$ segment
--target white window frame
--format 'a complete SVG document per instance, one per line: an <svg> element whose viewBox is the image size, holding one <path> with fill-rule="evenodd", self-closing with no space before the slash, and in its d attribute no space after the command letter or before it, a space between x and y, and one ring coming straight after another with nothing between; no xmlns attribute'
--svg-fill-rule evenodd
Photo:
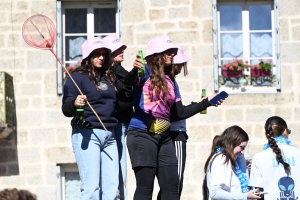
<svg viewBox="0 0 300 200"><path fill-rule="evenodd" d="M98 0L97 2L93 1L87 2L65 2L57 1L57 55L60 60L65 64L72 63L76 63L75 61L71 62L65 62L65 48L64 44L65 44L64 40L65 36L73 36L82 35L86 34L87 38L94 37L94 25L93 8L117 8L116 17L116 32L113 32L118 35L121 40L121 0ZM65 34L65 27L62 25L65 24L65 20L64 9L67 8L88 8L87 21L87 33L73 34ZM57 92L60 97L63 93L63 70L59 62L57 62ZM96 34L101 35L113 34L111 33L107 33L103 34Z"/></svg>
<svg viewBox="0 0 300 200"><path fill-rule="evenodd" d="M214 89L216 93L220 90L225 91L231 94L252 93L275 93L279 92L281 88L280 79L280 66L279 43L279 33L278 0L261 0L257 1L249 0L245 1L227 0L212 0L213 14L213 33L214 53L213 57L214 61ZM218 5L231 4L244 4L243 7L245 6L245 2L253 4L257 4L274 2L273 9L271 14L272 20L272 31L273 55L272 59L275 66L272 73L276 75L276 86L269 87L263 86L253 86L249 85L247 86L234 88L223 85L219 87L219 76L221 73L221 65L219 43L220 45L220 31L218 31L220 26L218 19L219 19ZM249 13L248 9L243 9L242 16L244 42L244 48L243 55L244 53L244 58L250 62L250 50L249 39ZM250 72L245 71L245 74L249 74ZM258 30L254 32L259 32Z"/></svg>
<svg viewBox="0 0 300 200"><path fill-rule="evenodd" d="M57 181L57 195L56 199L59 200L66 200L65 197L65 173L68 172L75 172L79 173L79 171L76 163L72 164L65 164L57 165L56 167Z"/></svg>

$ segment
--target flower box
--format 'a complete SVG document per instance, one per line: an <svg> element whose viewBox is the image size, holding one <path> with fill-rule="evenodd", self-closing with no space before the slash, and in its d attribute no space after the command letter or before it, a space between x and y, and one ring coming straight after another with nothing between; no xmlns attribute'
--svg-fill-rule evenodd
<svg viewBox="0 0 300 200"><path fill-rule="evenodd" d="M268 70L266 71L262 69L255 68L251 68L251 76L254 77L266 77L271 76L271 70Z"/></svg>
<svg viewBox="0 0 300 200"><path fill-rule="evenodd" d="M228 69L228 68L223 66L221 69L222 70L222 74L224 78L239 78L243 76L243 71L242 69L232 70Z"/></svg>

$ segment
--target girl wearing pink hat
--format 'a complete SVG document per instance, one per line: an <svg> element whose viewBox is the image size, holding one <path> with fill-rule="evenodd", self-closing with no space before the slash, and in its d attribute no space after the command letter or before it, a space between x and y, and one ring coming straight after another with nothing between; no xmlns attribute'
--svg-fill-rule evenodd
<svg viewBox="0 0 300 200"><path fill-rule="evenodd" d="M73 78L84 95L81 95L75 85L70 78L65 82L62 110L63 114L68 117L74 117L71 121L72 131L72 145L79 171L81 182L81 188L80 199L83 200L89 199L94 200L109 200L116 199L118 195L119 175L119 166L117 145L114 131L118 121L115 117L116 88L115 85L116 80L109 70L110 66L109 58L110 54L110 50L105 45L100 38L90 38L83 43L82 48L82 59L81 66L72 73ZM75 120L76 110L78 106L84 106L84 121ZM102 125L91 109L86 103L87 99L102 121L107 130Z"/></svg>
<svg viewBox="0 0 300 200"><path fill-rule="evenodd" d="M127 137L127 145L136 180L136 190L134 196L134 200L151 200L152 196L154 179L157 174L158 181L161 191L161 200L179 200L178 187L177 160L174 147L169 133L170 127L170 120L171 106L174 111L173 119L176 120L187 118L197 113L211 105L207 99L187 107L183 107L178 92L178 88L174 82L174 72L172 67L173 59L177 52L178 47L172 43L167 36L157 36L150 40L148 44L148 51L146 56L147 66L145 66L145 77L138 77L138 69L143 66L138 54L134 64L134 68L125 79L126 85L133 85L135 113L130 122Z"/></svg>

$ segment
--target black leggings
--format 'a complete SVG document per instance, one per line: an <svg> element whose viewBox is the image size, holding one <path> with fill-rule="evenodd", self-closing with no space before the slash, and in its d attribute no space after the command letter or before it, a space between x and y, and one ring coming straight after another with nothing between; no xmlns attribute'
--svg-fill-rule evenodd
<svg viewBox="0 0 300 200"><path fill-rule="evenodd" d="M157 174L157 176L160 188L161 194L161 200L179 200L178 189L178 181L177 166L163 166L158 168L152 167L135 167L134 170L135 175L136 179L136 190L134 196L134 200L152 200L152 197L154 182L155 175Z"/></svg>

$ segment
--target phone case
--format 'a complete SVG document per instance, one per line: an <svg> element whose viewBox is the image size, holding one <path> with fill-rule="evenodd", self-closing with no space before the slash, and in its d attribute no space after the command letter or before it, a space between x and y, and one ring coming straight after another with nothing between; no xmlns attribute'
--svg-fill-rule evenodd
<svg viewBox="0 0 300 200"><path fill-rule="evenodd" d="M228 93L227 93L224 91L221 92L216 96L214 98L210 100L210 103L213 105L211 106L215 106L218 102L218 101L223 100L229 96Z"/></svg>

